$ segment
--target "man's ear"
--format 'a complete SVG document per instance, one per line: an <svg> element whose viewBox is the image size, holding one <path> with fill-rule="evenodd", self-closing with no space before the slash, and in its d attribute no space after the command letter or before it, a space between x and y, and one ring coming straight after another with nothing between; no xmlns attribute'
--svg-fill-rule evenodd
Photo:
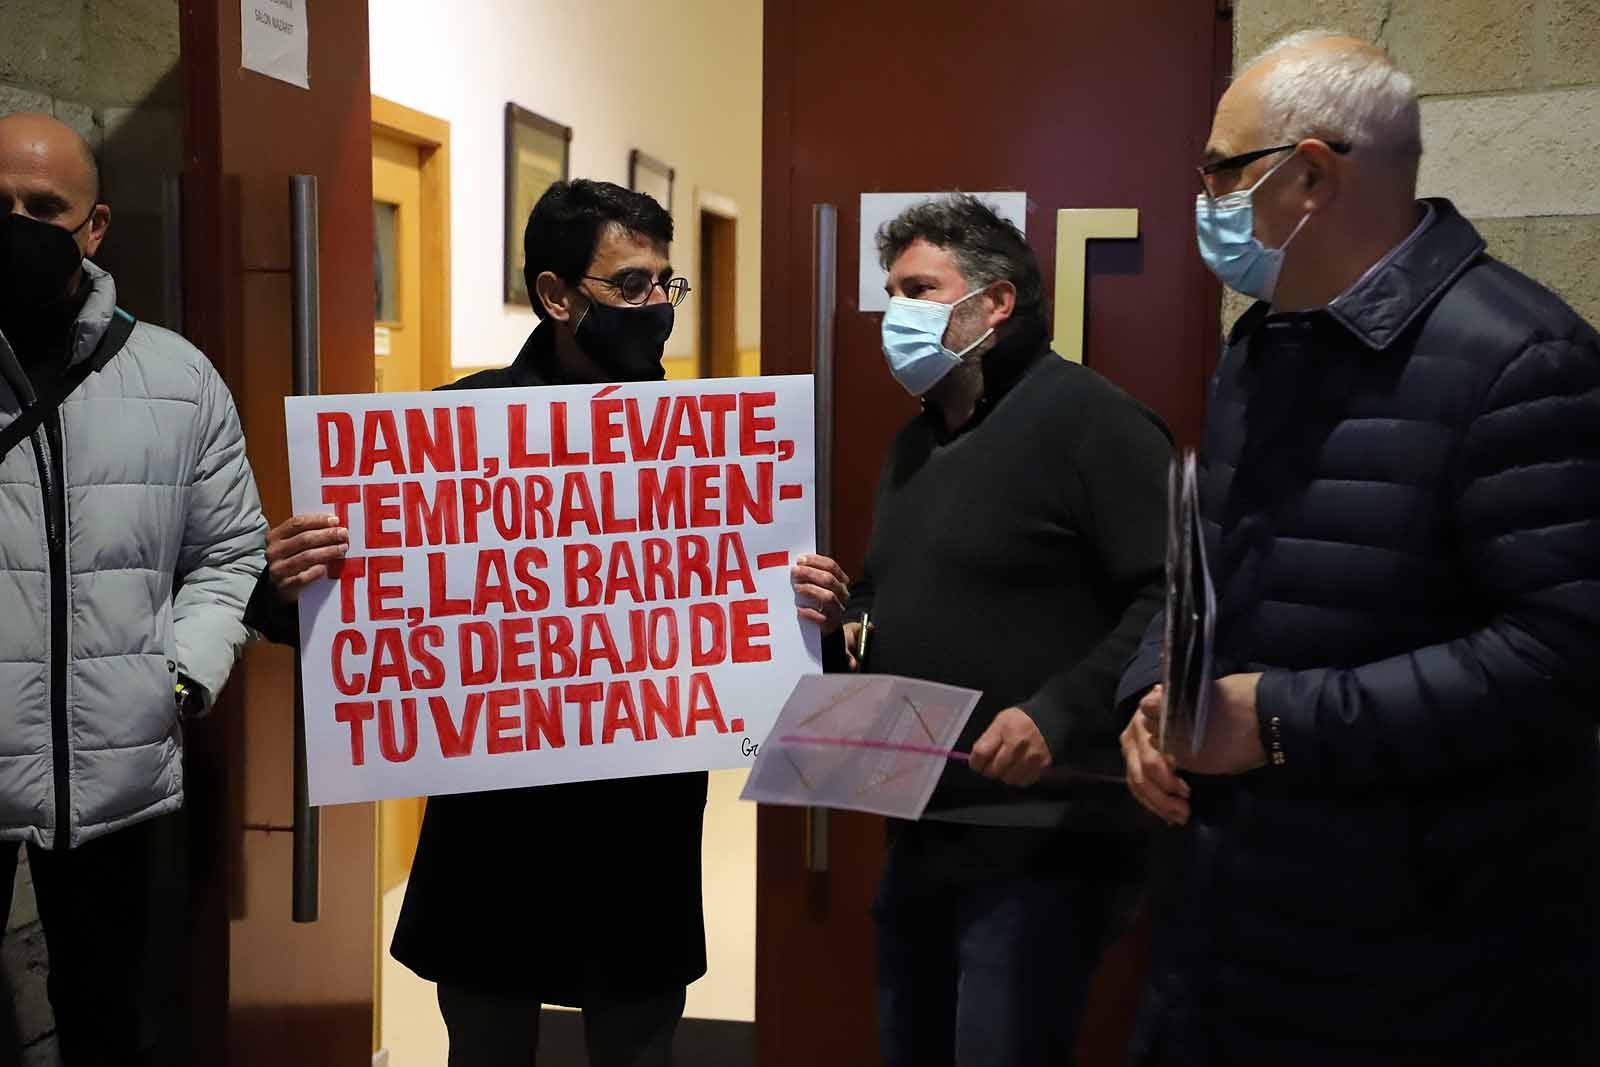
<svg viewBox="0 0 1600 1067"><path fill-rule="evenodd" d="M1322 140L1308 139L1298 146L1305 166L1299 181L1299 191L1304 212L1312 212L1324 209L1337 197L1340 185L1340 175L1336 154Z"/></svg>
<svg viewBox="0 0 1600 1067"><path fill-rule="evenodd" d="M1017 291L1014 284L1006 279L991 285L983 298L989 303L989 327L993 328L1012 317L1016 307Z"/></svg>
<svg viewBox="0 0 1600 1067"><path fill-rule="evenodd" d="M92 210L89 223L86 228L87 234L84 250L85 258L91 258L96 254L108 231L111 219L111 210L108 204L98 203Z"/></svg>
<svg viewBox="0 0 1600 1067"><path fill-rule="evenodd" d="M543 317L559 322L568 322L572 319L573 311L569 304L571 290L565 282L552 272L546 271L538 275L534 284L534 297Z"/></svg>

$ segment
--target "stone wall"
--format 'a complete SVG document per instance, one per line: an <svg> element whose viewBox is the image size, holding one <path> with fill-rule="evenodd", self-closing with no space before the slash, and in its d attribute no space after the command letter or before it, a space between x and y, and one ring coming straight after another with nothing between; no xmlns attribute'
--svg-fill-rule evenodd
<svg viewBox="0 0 1600 1067"><path fill-rule="evenodd" d="M1343 30L1382 44L1415 79L1421 96L1424 155L1419 183L1421 195L1450 197L1480 228L1493 254L1554 289L1592 323L1600 324L1600 116L1600 3L1595 0L1235 0L1235 57L1241 65L1286 33L1311 27ZM1240 309L1231 300L1224 316L1230 320Z"/></svg>
<svg viewBox="0 0 1600 1067"><path fill-rule="evenodd" d="M182 105L179 66L179 0L4 0L5 32L0 37L0 114L32 110L53 115L82 134L95 151L101 168L103 194L113 208L112 230L96 261L119 279L119 302L143 320L175 326L179 311L164 289L168 224L162 183L182 172Z"/></svg>
<svg viewBox="0 0 1600 1067"><path fill-rule="evenodd" d="M178 0L3 0L4 30L0 35L0 114L31 110L55 116L84 135L100 159L104 195L112 203L113 226L98 261L119 279L119 302L145 320L175 325L177 312L163 292L167 252L162 239L170 221L163 211L164 181L182 171L182 143ZM45 1067L58 1063L53 1022L45 990L46 955L24 849L0 954L0 1064Z"/></svg>

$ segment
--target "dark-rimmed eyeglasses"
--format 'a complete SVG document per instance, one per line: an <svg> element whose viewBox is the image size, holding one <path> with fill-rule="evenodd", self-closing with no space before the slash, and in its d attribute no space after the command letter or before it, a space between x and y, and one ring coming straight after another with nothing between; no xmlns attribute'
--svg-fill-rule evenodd
<svg viewBox="0 0 1600 1067"><path fill-rule="evenodd" d="M1237 181L1239 173L1249 164L1272 155L1297 149L1301 141L1242 153L1206 163L1196 168L1205 194L1210 199L1226 193L1217 191L1224 184L1231 185ZM1351 152L1351 143L1342 141L1324 141L1328 148L1339 155Z"/></svg>
<svg viewBox="0 0 1600 1067"><path fill-rule="evenodd" d="M628 305L639 306L647 303L654 289L660 287L671 307L677 307L682 303L691 290L688 280L682 277L674 277L664 281L654 278L648 271L637 269L623 271L609 278L585 275L584 279L598 282L605 285L619 296Z"/></svg>

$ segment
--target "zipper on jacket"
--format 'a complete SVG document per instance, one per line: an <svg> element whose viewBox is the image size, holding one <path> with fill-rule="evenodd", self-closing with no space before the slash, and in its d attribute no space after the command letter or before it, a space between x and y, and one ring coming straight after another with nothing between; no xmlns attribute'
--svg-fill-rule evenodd
<svg viewBox="0 0 1600 1067"><path fill-rule="evenodd" d="M61 437L58 413L52 413L33 439L45 506L50 592L50 649L52 745L56 806L55 849L68 849L71 835L70 762L66 689L67 663L67 585L65 547L65 493L63 473L60 468Z"/></svg>

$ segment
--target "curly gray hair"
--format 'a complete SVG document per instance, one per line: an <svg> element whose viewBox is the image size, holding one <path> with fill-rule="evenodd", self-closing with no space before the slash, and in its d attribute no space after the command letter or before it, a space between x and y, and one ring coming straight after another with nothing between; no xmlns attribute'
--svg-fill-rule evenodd
<svg viewBox="0 0 1600 1067"><path fill-rule="evenodd" d="M1015 315L1019 317L1042 315L1043 299L1042 281L1036 255L1018 228L972 194L958 193L914 204L878 230L876 238L881 266L887 271L916 239L951 252L970 290L1004 280L1012 283L1017 292Z"/></svg>

